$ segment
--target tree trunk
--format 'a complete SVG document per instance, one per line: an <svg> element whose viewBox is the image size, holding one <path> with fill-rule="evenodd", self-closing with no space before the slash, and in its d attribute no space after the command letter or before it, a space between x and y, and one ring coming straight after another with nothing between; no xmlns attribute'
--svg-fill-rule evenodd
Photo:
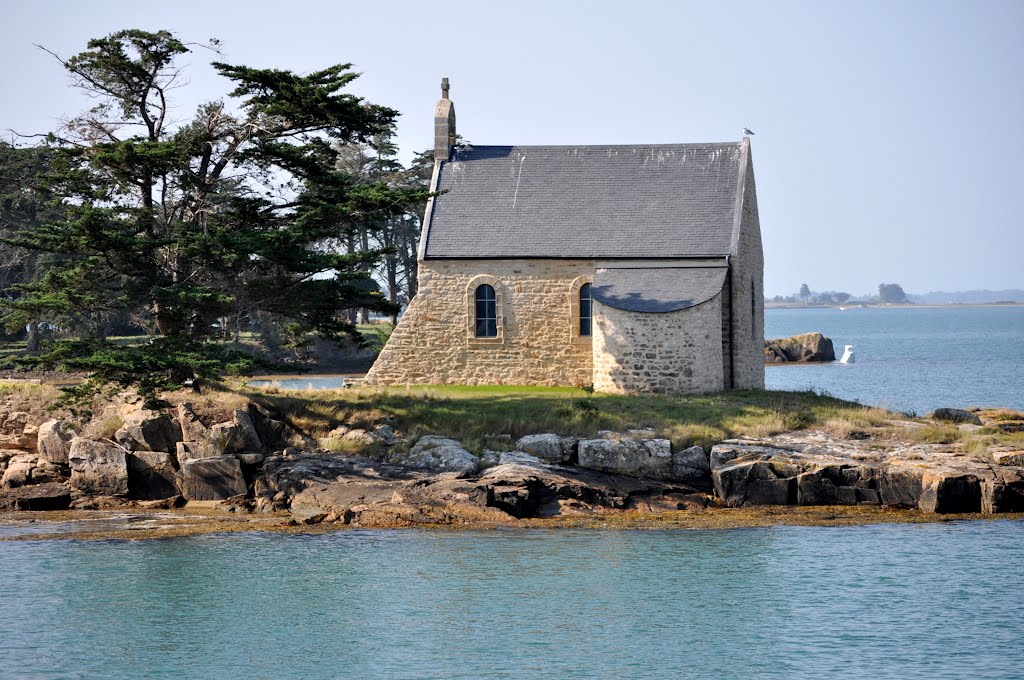
<svg viewBox="0 0 1024 680"><path fill-rule="evenodd" d="M360 247L362 252L365 252L369 250L369 230L365 227L360 228ZM370 324L369 311L367 308L360 309L360 323L365 324ZM363 265L362 269L368 271L369 269L368 265Z"/></svg>
<svg viewBox="0 0 1024 680"><path fill-rule="evenodd" d="M165 320L160 317L160 307L158 302L154 302L152 306L154 321L159 335L163 337L167 337L169 330L169 326Z"/></svg>
<svg viewBox="0 0 1024 680"><path fill-rule="evenodd" d="M386 260L387 282L389 293L389 300L393 305L398 305L398 263L396 255L389 255ZM397 324L398 312L392 312L392 325Z"/></svg>
<svg viewBox="0 0 1024 680"><path fill-rule="evenodd" d="M27 333L27 351L34 354L39 351L39 335L38 322L34 321L28 322Z"/></svg>

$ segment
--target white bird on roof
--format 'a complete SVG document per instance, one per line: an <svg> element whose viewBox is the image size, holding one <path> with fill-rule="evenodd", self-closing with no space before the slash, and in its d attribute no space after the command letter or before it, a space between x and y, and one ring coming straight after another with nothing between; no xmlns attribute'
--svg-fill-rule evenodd
<svg viewBox="0 0 1024 680"><path fill-rule="evenodd" d="M755 133L748 128L744 127L743 130L743 134L748 136L750 135L754 135Z"/></svg>

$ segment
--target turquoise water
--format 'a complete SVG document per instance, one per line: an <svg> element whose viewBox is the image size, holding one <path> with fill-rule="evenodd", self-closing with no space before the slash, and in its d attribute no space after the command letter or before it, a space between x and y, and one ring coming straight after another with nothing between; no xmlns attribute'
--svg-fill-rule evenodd
<svg viewBox="0 0 1024 680"><path fill-rule="evenodd" d="M766 386L772 389L795 390L812 388L868 404L923 414L938 407L999 406L1024 410L1024 307L999 307L901 308L803 309L766 309L766 337L771 338L818 331L832 338L838 358L847 343L855 346L856 363L851 365L834 364L766 367Z"/></svg>
<svg viewBox="0 0 1024 680"><path fill-rule="evenodd" d="M344 388L346 381L343 377L322 376L316 377L279 379L271 380L253 380L249 383L256 387L275 387L279 389L294 390L330 390Z"/></svg>
<svg viewBox="0 0 1024 680"><path fill-rule="evenodd" d="M347 385L349 376L333 375L312 375L304 376L300 375L296 377L278 377L266 379L259 378L249 380L249 384L255 387L275 387L279 389L296 390L326 390L341 389Z"/></svg>
<svg viewBox="0 0 1024 680"><path fill-rule="evenodd" d="M0 626L4 646L0 675L12 678L511 678L515 677L1004 678L1024 676L1024 591L1018 587L1017 567L1024 558L1024 522L988 522L824 528L778 528L723 531L355 531L315 536L237 534L136 542L33 541L0 543Z"/></svg>

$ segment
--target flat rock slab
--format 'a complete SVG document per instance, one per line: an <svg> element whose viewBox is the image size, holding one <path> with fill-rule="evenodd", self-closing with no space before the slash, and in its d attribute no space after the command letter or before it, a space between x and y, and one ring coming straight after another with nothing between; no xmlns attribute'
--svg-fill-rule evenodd
<svg viewBox="0 0 1024 680"><path fill-rule="evenodd" d="M574 457L576 450L577 439L572 437L562 437L556 434L536 434L525 436L518 440L516 446L517 450L536 457L544 462L556 464L570 463Z"/></svg>
<svg viewBox="0 0 1024 680"><path fill-rule="evenodd" d="M63 482L67 477L67 468L51 462L37 453L19 452L7 460L6 468L0 480L0 487L9 488L52 482Z"/></svg>
<svg viewBox="0 0 1024 680"><path fill-rule="evenodd" d="M589 469L642 478L661 479L671 474L671 447L668 440L650 439L639 440L631 439L612 440L608 439L586 439L579 442L578 454L580 466Z"/></svg>
<svg viewBox="0 0 1024 680"><path fill-rule="evenodd" d="M585 506L621 509L628 508L635 497L655 497L672 492L690 493L697 490L685 486L604 473L594 470L563 466L504 464L489 469L476 480L476 485L488 493L488 505L499 508L515 517L524 518L558 513L561 501L576 501Z"/></svg>
<svg viewBox="0 0 1024 680"><path fill-rule="evenodd" d="M247 412L242 410L236 410L234 413L234 422L236 426L239 437L239 450L236 452L262 452L264 448L256 428L252 420Z"/></svg>
<svg viewBox="0 0 1024 680"><path fill-rule="evenodd" d="M514 464L536 467L543 467L544 464L539 457L520 451L502 452L498 453L496 463L501 465Z"/></svg>
<svg viewBox="0 0 1024 680"><path fill-rule="evenodd" d="M260 453L242 453L234 455L243 466L257 466L261 464L265 458L264 454Z"/></svg>
<svg viewBox="0 0 1024 680"><path fill-rule="evenodd" d="M378 463L365 458L336 456L309 456L292 461L275 456L268 459L264 469L265 477L257 486L268 496L287 498L292 513L306 521L328 517L365 526L385 526L424 523L458 523L466 521L511 521L515 518L545 516L575 509L639 507L638 499L667 499L673 509L681 507L681 499L696 492L689 486L617 476L574 467L545 465L536 457L520 452L501 455L505 461L481 474L449 472L431 473Z"/></svg>
<svg viewBox="0 0 1024 680"><path fill-rule="evenodd" d="M5 488L13 488L29 485L32 471L38 458L32 454L21 454L13 457L8 461L7 466L0 480L0 487Z"/></svg>
<svg viewBox="0 0 1024 680"><path fill-rule="evenodd" d="M169 453L136 451L127 455L129 493L131 498L142 500L156 500L177 496L179 492L176 479L175 456Z"/></svg>
<svg viewBox="0 0 1024 680"><path fill-rule="evenodd" d="M68 454L71 442L75 434L70 424L61 420L48 420L41 425L37 434L37 449L39 454L51 463L64 465L68 465Z"/></svg>
<svg viewBox="0 0 1024 680"><path fill-rule="evenodd" d="M129 489L127 461L125 451L119 447L112 444L79 438L75 438L71 444L68 457L71 470L71 487L85 494L117 496L127 494Z"/></svg>
<svg viewBox="0 0 1024 680"><path fill-rule="evenodd" d="M932 420L956 423L961 423L980 426L982 423L981 419L975 414L961 409L949 408L940 408L933 411L929 416Z"/></svg>
<svg viewBox="0 0 1024 680"><path fill-rule="evenodd" d="M0 509L7 510L36 511L61 510L66 509L70 506L72 498L71 489L64 484L53 482L23 487L0 492Z"/></svg>
<svg viewBox="0 0 1024 680"><path fill-rule="evenodd" d="M993 452L993 459L998 465L1017 466L1017 467L1024 466L1024 450L1000 450Z"/></svg>
<svg viewBox="0 0 1024 680"><path fill-rule="evenodd" d="M200 500L224 500L232 496L245 494L247 490L239 461L234 456L220 456L208 458L188 460L183 463L177 477L177 482L183 497L189 501Z"/></svg>
<svg viewBox="0 0 1024 680"><path fill-rule="evenodd" d="M779 504L819 505L844 505L865 504L916 508L928 513L999 513L1024 511L1024 468L991 463L943 445L909 445L886 451L874 451L844 442L832 443L817 432L799 436L791 435L780 437L775 447L757 443L732 442L713 447L710 458L716 494L731 506Z"/></svg>
<svg viewBox="0 0 1024 680"><path fill-rule="evenodd" d="M783 461L771 461L742 458L717 468L713 472L715 494L733 508L745 505L792 505L797 503L797 491L796 476L801 472L800 468Z"/></svg>
<svg viewBox="0 0 1024 680"><path fill-rule="evenodd" d="M179 468L188 460L216 457L223 454L218 452L215 447L211 442L177 442L175 446L175 455Z"/></svg>
<svg viewBox="0 0 1024 680"><path fill-rule="evenodd" d="M186 401L178 405L177 412L177 418L182 434L182 440L185 442L204 442L208 441L210 434L210 430L199 418L195 413L191 404Z"/></svg>
<svg viewBox="0 0 1024 680"><path fill-rule="evenodd" d="M709 455L701 446L694 446L672 454L672 473L670 480L680 482L701 489L710 489L712 485Z"/></svg>
<svg viewBox="0 0 1024 680"><path fill-rule="evenodd" d="M15 449L27 451L34 451L37 445L36 435L20 433L14 433L12 434L0 434L0 449Z"/></svg>
<svg viewBox="0 0 1024 680"><path fill-rule="evenodd" d="M395 451L389 454L387 461L389 464L436 473L445 472L472 473L479 468L479 459L467 450L457 440L431 435L427 435L420 438L408 452Z"/></svg>
<svg viewBox="0 0 1024 680"><path fill-rule="evenodd" d="M21 486L8 491L0 492L0 510L66 510L71 504L71 489L65 484L57 482L50 482L43 484L35 484L31 486Z"/></svg>
<svg viewBox="0 0 1024 680"><path fill-rule="evenodd" d="M176 422L167 413L145 409L141 409L124 415L122 425L115 433L114 437L119 444L132 451L139 451L170 452L175 450L175 444L182 439L181 430Z"/></svg>

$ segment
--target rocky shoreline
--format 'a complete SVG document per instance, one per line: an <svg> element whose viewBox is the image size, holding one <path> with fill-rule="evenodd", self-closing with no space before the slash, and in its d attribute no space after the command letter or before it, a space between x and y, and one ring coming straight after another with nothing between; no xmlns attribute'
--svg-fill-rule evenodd
<svg viewBox="0 0 1024 680"><path fill-rule="evenodd" d="M367 527L339 522L304 523L286 512L250 514L226 511L232 506L193 502L184 507L164 510L127 507L114 510L79 510L0 513L0 541L51 540L149 540L215 534L264 532L290 534L314 534L366 530L428 530L451 531L476 530L684 530L691 531L724 530L785 526L841 527L880 524L1016 521L1024 519L1024 513L992 515L923 513L914 510L859 506L769 506L738 508L709 508L700 512L670 511L653 512L631 511L590 512L529 519L502 518L500 522L479 521L457 524L402 523Z"/></svg>
<svg viewBox="0 0 1024 680"><path fill-rule="evenodd" d="M1011 515L1024 512L1024 451L996 448L979 457L945 444L882 444L869 439L839 439L811 429L759 439L731 439L705 450L699 446L677 449L650 429L600 433L591 439L538 433L506 442L509 450L470 452L459 441L439 435L422 435L409 442L385 417L369 429L340 426L325 439L333 452L256 403L234 411L231 421L206 424L186 402L170 413L127 403L118 407L116 431L104 437L61 420L42 420L45 411L0 413L0 507L8 521L38 511L172 512L179 507L212 506L216 513L256 519L259 527L302 527L503 526L538 520L573 525L627 524L641 516L645 525L672 525L678 516L727 515L730 509L847 507L863 509L875 520L884 514ZM975 414L952 410L934 415L961 428L981 427Z"/></svg>

